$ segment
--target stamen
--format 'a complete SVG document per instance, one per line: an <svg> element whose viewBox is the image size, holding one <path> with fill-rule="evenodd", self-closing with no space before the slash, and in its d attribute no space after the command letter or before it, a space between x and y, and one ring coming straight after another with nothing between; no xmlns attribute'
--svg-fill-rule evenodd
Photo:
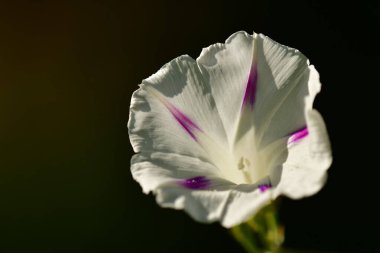
<svg viewBox="0 0 380 253"><path fill-rule="evenodd" d="M244 178L247 184L248 183L252 183L252 181L251 177L249 173L249 168L251 164L249 160L244 157L241 157L238 163L238 170L240 170L243 174Z"/></svg>

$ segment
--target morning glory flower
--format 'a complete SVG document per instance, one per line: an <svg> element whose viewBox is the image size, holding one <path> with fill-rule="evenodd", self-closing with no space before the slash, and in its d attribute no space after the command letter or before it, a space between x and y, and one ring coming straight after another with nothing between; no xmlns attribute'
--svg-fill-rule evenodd
<svg viewBox="0 0 380 253"><path fill-rule="evenodd" d="M329 140L322 117L313 107L314 98L321 89L318 72L305 56L297 50L280 44L261 34L250 35L244 32L237 32L228 38L224 44L219 43L204 49L196 60L186 55L181 56L164 65L159 71L143 81L139 88L132 96L128 126L130 139L135 153L131 161L131 170L133 177L142 187L144 193L153 192L159 205L177 209L183 209L196 220L202 222L211 222L218 221L227 228L234 226L246 221L263 207L281 195L296 199L312 195L319 191L324 184L326 177L326 171L332 162Z"/></svg>

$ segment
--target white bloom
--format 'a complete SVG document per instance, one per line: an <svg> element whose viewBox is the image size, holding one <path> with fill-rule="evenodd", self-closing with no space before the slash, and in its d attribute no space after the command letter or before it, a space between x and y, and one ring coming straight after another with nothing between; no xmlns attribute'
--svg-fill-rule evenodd
<svg viewBox="0 0 380 253"><path fill-rule="evenodd" d="M295 199L315 194L324 184L327 170L332 160L329 142L324 123L319 113L312 108L313 101L321 86L318 73L305 56L295 49L284 46L261 34L248 35L244 32L237 32L227 39L226 44L216 44L204 49L196 61L187 55L176 58L165 65L155 74L144 80L132 97L128 127L131 141L135 153L131 162L132 175L141 185L145 193L153 192L160 206L186 210L194 219L203 222L220 221L224 227L230 227L246 221L262 207L281 194Z"/></svg>

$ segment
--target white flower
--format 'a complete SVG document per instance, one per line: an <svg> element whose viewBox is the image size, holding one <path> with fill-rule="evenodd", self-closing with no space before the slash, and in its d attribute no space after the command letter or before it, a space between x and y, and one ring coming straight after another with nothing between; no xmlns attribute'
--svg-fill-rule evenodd
<svg viewBox="0 0 380 253"><path fill-rule="evenodd" d="M321 86L318 73L305 56L295 49L284 46L261 34L248 35L244 32L237 32L227 39L226 44L216 44L204 49L196 61L187 55L178 57L164 66L155 74L144 80L132 97L128 127L130 138L135 153L131 162L131 169L134 179L140 183L145 193L153 192L160 206L186 210L194 219L203 222L220 221L224 227L230 227L246 221L262 207L278 196L283 195L296 199L314 194L321 189L325 181L326 172L332 160L329 142L324 123L319 113L312 108L313 101Z"/></svg>

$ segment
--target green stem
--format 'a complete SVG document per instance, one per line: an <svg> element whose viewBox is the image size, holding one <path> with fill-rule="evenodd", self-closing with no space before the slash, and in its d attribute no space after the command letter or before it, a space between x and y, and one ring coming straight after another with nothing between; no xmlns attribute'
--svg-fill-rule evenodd
<svg viewBox="0 0 380 253"><path fill-rule="evenodd" d="M276 253L334 253L330 251L323 251L307 250L291 249L286 249L282 248Z"/></svg>
<svg viewBox="0 0 380 253"><path fill-rule="evenodd" d="M323 253L320 251L313 251L294 249L290 249L281 247L284 240L284 229L279 223L277 212L277 206L278 202L273 202L262 209L253 217L245 223L231 228L230 233L241 245L245 249L247 253ZM326 253L333 253L331 252L323 252Z"/></svg>
<svg viewBox="0 0 380 253"><path fill-rule="evenodd" d="M279 225L277 211L277 206L275 202L274 202L263 208L263 209L247 222L237 226L233 227L230 231L232 235L241 245L248 253L278 253L284 237L282 227Z"/></svg>

